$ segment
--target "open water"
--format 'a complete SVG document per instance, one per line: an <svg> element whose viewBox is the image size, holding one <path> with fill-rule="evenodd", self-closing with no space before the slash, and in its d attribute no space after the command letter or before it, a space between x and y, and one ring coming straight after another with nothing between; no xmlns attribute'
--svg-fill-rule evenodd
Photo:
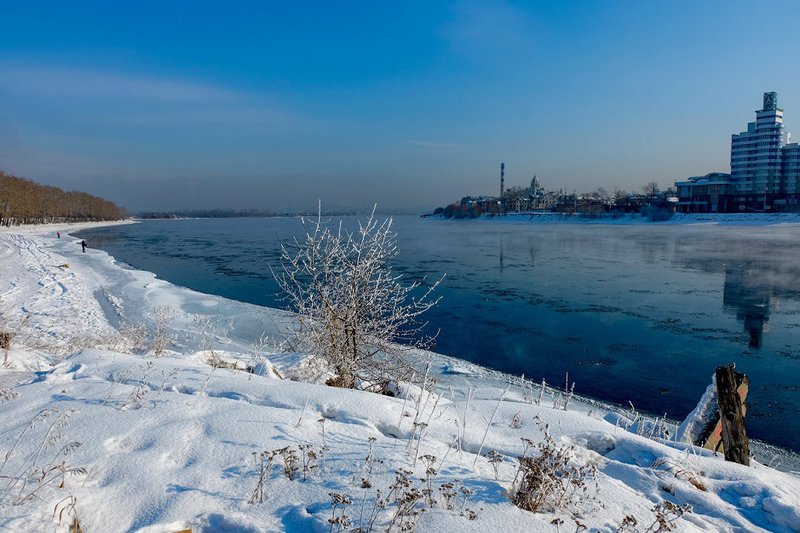
<svg viewBox="0 0 800 533"><path fill-rule="evenodd" d="M446 274L437 292L442 302L427 314L427 333L438 333L436 351L528 378L562 385L567 371L577 393L627 405L629 401L640 410L681 420L694 407L718 365L733 363L750 377L747 422L748 435L800 452L800 226L633 225L507 224L491 221L447 221L401 216L394 219L400 253L394 268L410 280L434 280ZM138 224L94 229L80 233L90 246L106 250L117 259L182 286L264 306L283 307L270 268L279 267L280 243L304 232L299 218L149 220Z"/></svg>

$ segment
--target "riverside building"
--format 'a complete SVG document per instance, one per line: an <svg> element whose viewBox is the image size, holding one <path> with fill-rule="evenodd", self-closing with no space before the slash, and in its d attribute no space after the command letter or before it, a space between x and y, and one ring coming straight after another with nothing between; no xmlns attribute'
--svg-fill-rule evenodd
<svg viewBox="0 0 800 533"><path fill-rule="evenodd" d="M684 212L749 212L800 211L800 144L787 142L791 139L785 132L783 120L783 110L778 107L776 92L768 92L763 95L762 109L756 111L756 121L748 123L746 131L731 136L731 174L715 173L690 178L675 184L678 190L677 210Z"/></svg>

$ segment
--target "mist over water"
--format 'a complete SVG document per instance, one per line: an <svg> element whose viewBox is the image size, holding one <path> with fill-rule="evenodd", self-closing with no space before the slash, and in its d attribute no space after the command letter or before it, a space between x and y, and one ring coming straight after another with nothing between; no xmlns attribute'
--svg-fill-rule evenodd
<svg viewBox="0 0 800 533"><path fill-rule="evenodd" d="M751 227L689 226L634 226L506 224L483 221L444 221L395 216L400 254L394 268L410 280L433 280L447 274L437 292L442 302L427 314L426 333L438 333L436 351L537 380L563 384L567 371L578 393L622 404L633 403L637 409L681 419L695 406L718 365L733 363L751 379L746 422L749 435L800 452L800 228L792 226ZM300 220L292 218L155 221L80 232L91 247L102 248L121 261L156 273L163 279L201 291L266 306L283 307L269 267L279 267L280 243L304 232Z"/></svg>

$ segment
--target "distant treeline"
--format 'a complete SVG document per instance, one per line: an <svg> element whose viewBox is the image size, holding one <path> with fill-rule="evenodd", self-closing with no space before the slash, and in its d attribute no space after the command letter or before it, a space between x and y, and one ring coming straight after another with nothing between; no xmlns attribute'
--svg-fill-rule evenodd
<svg viewBox="0 0 800 533"><path fill-rule="evenodd" d="M126 211L110 201L86 193L73 191L66 192L59 188L38 184L30 180L6 174L0 170L0 226L8 226L20 224L36 224L60 222L74 222L119 220L127 217Z"/></svg>
<svg viewBox="0 0 800 533"><path fill-rule="evenodd" d="M278 213L267 210L257 209L206 209L204 210L190 210L163 212L148 212L138 213L136 216L143 219L166 219L189 218L233 218L291 216L308 215L314 215L317 213L309 212L290 212ZM353 211L337 211L335 212L324 212L323 215L328 216L344 216L357 214Z"/></svg>
<svg viewBox="0 0 800 533"><path fill-rule="evenodd" d="M202 209L200 210L190 210L163 212L145 212L137 214L138 218L149 219L163 219L186 218L229 218L252 217L268 217L277 216L277 214L271 211L258 209L246 209L242 210L226 209Z"/></svg>

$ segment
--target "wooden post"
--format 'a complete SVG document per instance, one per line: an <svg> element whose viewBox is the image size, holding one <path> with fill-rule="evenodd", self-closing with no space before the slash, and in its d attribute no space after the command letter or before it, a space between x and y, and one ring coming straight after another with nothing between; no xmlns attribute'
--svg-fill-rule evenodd
<svg viewBox="0 0 800 533"><path fill-rule="evenodd" d="M738 392L736 378L734 374L733 366L721 366L716 369L715 375L718 395L718 403L722 428L722 437L724 449L725 460L749 466L749 443L745 429L742 401Z"/></svg>

